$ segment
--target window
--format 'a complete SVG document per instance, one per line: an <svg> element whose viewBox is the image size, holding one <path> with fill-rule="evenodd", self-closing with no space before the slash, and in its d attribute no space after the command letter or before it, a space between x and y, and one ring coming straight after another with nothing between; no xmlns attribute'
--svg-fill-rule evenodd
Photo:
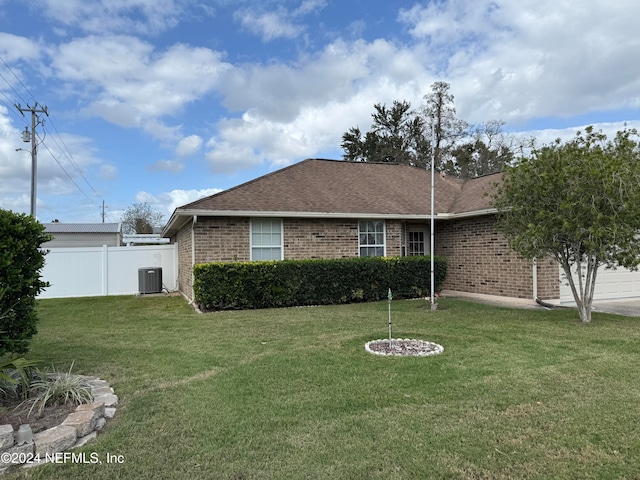
<svg viewBox="0 0 640 480"><path fill-rule="evenodd" d="M251 260L283 260L283 244L282 223L281 219L258 218L251 220Z"/></svg>
<svg viewBox="0 0 640 480"><path fill-rule="evenodd" d="M408 255L410 256L425 255L425 236L424 232L420 231L409 232L409 244Z"/></svg>
<svg viewBox="0 0 640 480"><path fill-rule="evenodd" d="M385 226L384 221L377 220L373 221L359 221L359 254L361 257L368 256L385 256Z"/></svg>
<svg viewBox="0 0 640 480"><path fill-rule="evenodd" d="M429 249L428 232L426 227L413 226L409 228L407 239L407 255L412 256L420 256L427 255Z"/></svg>

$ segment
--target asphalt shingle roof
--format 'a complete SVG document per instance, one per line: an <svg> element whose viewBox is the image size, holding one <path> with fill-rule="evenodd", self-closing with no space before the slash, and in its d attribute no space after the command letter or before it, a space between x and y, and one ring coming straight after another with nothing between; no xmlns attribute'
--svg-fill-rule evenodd
<svg viewBox="0 0 640 480"><path fill-rule="evenodd" d="M292 212L300 212L401 215L430 215L430 193L431 175L430 171L409 166L387 163L368 163L313 159L308 159L238 186L180 207L180 210ZM491 176L470 180L463 180L436 174L435 183L435 213L457 213L487 209L490 201L482 194L497 178Z"/></svg>

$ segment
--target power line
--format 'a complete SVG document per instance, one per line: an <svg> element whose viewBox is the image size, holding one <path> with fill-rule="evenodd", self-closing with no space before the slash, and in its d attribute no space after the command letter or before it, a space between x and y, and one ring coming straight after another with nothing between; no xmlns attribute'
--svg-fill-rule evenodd
<svg viewBox="0 0 640 480"><path fill-rule="evenodd" d="M22 115L17 115L14 110L7 105L0 99L1 102L7 106L8 111L20 118L27 126L27 131L29 123L24 116L24 111L31 111L34 122L36 112L42 112L48 114L46 107L39 110L37 101L34 107L29 107L28 103L10 81L0 72L0 77L6 84L23 103L27 104L27 108L22 108L19 104L15 105L5 92L0 89L0 93L9 103L14 104ZM60 140L59 144L54 135L50 135L59 150L66 157L69 162L90 188L98 199L102 198L88 180L81 169L76 162L54 123L50 121L57 136ZM86 197L89 202L94 203L94 201L78 184L45 142L47 130L44 126L44 122L41 122L42 127L45 134L42 138L38 137L39 141L47 150L51 156L74 186ZM0 61L13 76L32 99L35 98L31 92L5 60L0 55ZM32 137L32 163L35 162L34 158L37 147L35 144L36 132L34 126L31 133ZM35 196L36 186L33 184L37 179L32 178L32 197ZM35 199L32 198L32 215L35 215ZM32 177L37 174L36 165L32 165ZM102 201L102 213L104 222L104 201Z"/></svg>
<svg viewBox="0 0 640 480"><path fill-rule="evenodd" d="M15 111L13 103L9 97L3 92L0 89L0 95L4 96L4 98L8 101L6 102L0 98L0 103L2 103L6 108L8 112L8 113L12 115L18 119L26 125L28 125L28 121L26 119L23 115L20 115Z"/></svg>
<svg viewBox="0 0 640 480"><path fill-rule="evenodd" d="M0 55L0 60L4 65L8 71L12 74L28 94L29 94L30 98L34 98L30 91L2 57ZM28 105L28 103L20 94L14 87L12 83L7 80L0 71L0 77L22 102ZM21 115L17 115L13 109L9 105L5 104L9 112L14 114L18 118L22 120L27 127L29 124L28 120L24 117L24 113L20 111ZM2 94L8 102L9 104L13 105L16 103L8 97L4 91L0 90L0 94Z"/></svg>
<svg viewBox="0 0 640 480"><path fill-rule="evenodd" d="M54 129L64 148L61 147L53 136L52 137L53 140L68 160L69 162L83 179L88 186L89 186L99 200L101 197L85 176L84 173L72 156L71 152L65 143L62 137L58 131L54 123L50 119L50 122ZM42 128L46 131L46 129Z"/></svg>
<svg viewBox="0 0 640 480"><path fill-rule="evenodd" d="M6 62L0 55L0 60L18 81L29 95L32 100L34 97L29 90ZM7 81L1 73L0 76L7 84L13 90L23 103L27 103L15 89L12 84Z"/></svg>
<svg viewBox="0 0 640 480"><path fill-rule="evenodd" d="M47 150L51 156L54 160L59 166L68 178L79 191L93 204L93 199L79 186L73 178L67 171L51 150L45 142L43 138L40 142Z"/></svg>

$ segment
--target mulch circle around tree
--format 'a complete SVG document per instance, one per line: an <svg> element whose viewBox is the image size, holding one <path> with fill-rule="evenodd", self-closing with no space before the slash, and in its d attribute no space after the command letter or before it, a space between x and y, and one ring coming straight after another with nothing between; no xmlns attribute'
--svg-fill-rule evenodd
<svg viewBox="0 0 640 480"><path fill-rule="evenodd" d="M365 349L372 354L386 356L430 356L443 353L444 349L441 345L435 343L422 340L412 339L391 339L391 343L388 339L379 339L365 343Z"/></svg>

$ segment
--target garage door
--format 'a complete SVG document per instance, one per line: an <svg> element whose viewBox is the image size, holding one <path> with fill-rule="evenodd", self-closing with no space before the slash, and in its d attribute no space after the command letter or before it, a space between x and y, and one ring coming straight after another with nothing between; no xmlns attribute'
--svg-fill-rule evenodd
<svg viewBox="0 0 640 480"><path fill-rule="evenodd" d="M614 270L604 269L602 266L598 271L594 299L599 300L635 297L640 297L640 271L631 271L627 269L621 268ZM560 302L570 302L574 301L572 293L562 269L560 267Z"/></svg>

